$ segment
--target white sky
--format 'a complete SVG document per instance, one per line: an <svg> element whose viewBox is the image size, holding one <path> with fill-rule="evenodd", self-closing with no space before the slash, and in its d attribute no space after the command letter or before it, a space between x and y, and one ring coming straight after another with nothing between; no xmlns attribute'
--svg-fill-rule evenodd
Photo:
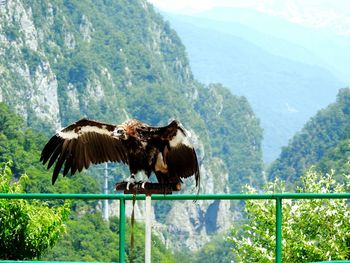
<svg viewBox="0 0 350 263"><path fill-rule="evenodd" d="M263 13L283 17L292 22L317 27L326 27L333 28L346 34L350 34L350 0L147 0L163 11L180 14L193 15L200 12L208 10L215 7L228 7L247 8L254 9Z"/></svg>
<svg viewBox="0 0 350 263"><path fill-rule="evenodd" d="M276 11L289 11L293 12L293 9L311 9L318 10L323 12L332 11L345 14L350 15L350 0L147 0L160 9L165 11L177 13L191 14L203 11L208 10L214 7L244 7L256 9L270 9Z"/></svg>
<svg viewBox="0 0 350 263"><path fill-rule="evenodd" d="M192 14L208 10L215 7L251 7L258 1L254 0L147 0L158 8L164 11L183 14Z"/></svg>

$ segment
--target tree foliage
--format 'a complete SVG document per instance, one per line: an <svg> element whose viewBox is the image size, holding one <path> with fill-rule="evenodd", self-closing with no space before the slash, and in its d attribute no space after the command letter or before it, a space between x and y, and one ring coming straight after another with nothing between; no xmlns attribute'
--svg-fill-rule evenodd
<svg viewBox="0 0 350 263"><path fill-rule="evenodd" d="M46 250L55 245L64 232L65 228L64 222L67 219L69 211L69 204L57 207L50 207L47 203L40 201L35 201L4 199L0 199L0 259L7 259L17 260L30 259L38 259ZM23 193L25 182L29 177L22 175L19 181L11 183L12 176L11 163L0 163L0 193Z"/></svg>
<svg viewBox="0 0 350 263"><path fill-rule="evenodd" d="M25 126L23 120L6 106L4 103L0 102L0 162L5 162L9 160L13 161L12 171L16 177L25 172L25 169L31 167L39 167L39 154L40 148L43 144L46 138L43 134L37 133Z"/></svg>
<svg viewBox="0 0 350 263"><path fill-rule="evenodd" d="M46 260L75 261L92 261L115 262L119 261L119 219L115 217L111 217L108 225L102 218L101 212L95 213L86 213L82 215L75 214L73 218L67 224L67 235L52 249L43 257ZM167 263L171 263L176 262L169 249L166 249L164 245L157 236L152 235L152 262ZM135 243L133 251L133 262L144 262L144 225L138 223L134 225L134 230ZM126 235L126 260L130 259L130 236L131 234L130 221L128 221Z"/></svg>
<svg viewBox="0 0 350 263"><path fill-rule="evenodd" d="M190 262L197 263L214 263L212 262L228 263L232 262L231 259L231 244L226 240L225 235L221 234L212 238L210 242L206 243L201 249L194 254L194 256Z"/></svg>
<svg viewBox="0 0 350 263"><path fill-rule="evenodd" d="M334 171L335 175L335 179L340 182L344 182L346 179L346 175L350 174L350 139L346 139L339 142L335 147L328 150L325 154L320 160L320 161L315 164L315 169L322 173L326 173Z"/></svg>
<svg viewBox="0 0 350 263"><path fill-rule="evenodd" d="M349 204L343 199L316 199L312 200L283 200L283 262L308 262L332 260L341 260L350 259L350 215ZM230 240L234 246L233 252L236 259L240 262L270 262L274 260L275 242L275 204L270 200L248 200L245 207L246 221L241 232L234 228ZM297 192L302 193L320 193L343 192L350 185L350 178L348 175L346 183L339 183L334 180L334 174L321 175L313 170L309 170L306 174L301 177L301 185L297 188ZM266 189L266 193L283 192L285 189L281 181L276 181L267 185ZM251 187L247 187L246 193L255 193L258 191Z"/></svg>

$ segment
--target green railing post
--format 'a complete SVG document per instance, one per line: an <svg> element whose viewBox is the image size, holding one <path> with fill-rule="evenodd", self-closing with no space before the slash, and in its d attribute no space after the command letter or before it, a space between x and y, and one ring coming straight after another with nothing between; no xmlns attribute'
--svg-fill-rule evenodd
<svg viewBox="0 0 350 263"><path fill-rule="evenodd" d="M276 197L276 250L275 255L276 259L276 263L281 263L282 261L282 198L278 197Z"/></svg>
<svg viewBox="0 0 350 263"><path fill-rule="evenodd" d="M126 198L122 197L119 202L120 202L119 227L119 261L120 263L124 263L125 261L125 220L125 199Z"/></svg>

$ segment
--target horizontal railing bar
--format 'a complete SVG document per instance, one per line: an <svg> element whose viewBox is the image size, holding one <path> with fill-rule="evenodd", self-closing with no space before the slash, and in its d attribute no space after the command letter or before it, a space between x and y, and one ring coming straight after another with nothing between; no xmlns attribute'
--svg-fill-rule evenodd
<svg viewBox="0 0 350 263"><path fill-rule="evenodd" d="M253 194L180 194L166 195L156 194L152 195L152 200L244 200L265 199L276 200L276 212L276 262L281 262L282 258L282 200L285 199L350 199L350 193L279 193L271 194L255 193ZM125 210L123 208L125 200L131 200L134 198L132 194L68 194L38 193L0 193L0 199L41 199L45 200L60 199L100 200L106 199L113 200L123 200L120 211ZM15 261L9 260L1 261L0 262L55 262L53 261ZM136 200L145 200L146 195L136 195ZM125 212L119 216L124 218L121 222L123 221L123 226L125 223ZM124 237L125 233L120 232L120 240ZM124 261L123 255L119 261L122 262ZM124 250L122 245L120 249L122 251Z"/></svg>
<svg viewBox="0 0 350 263"><path fill-rule="evenodd" d="M237 200L258 199L279 199L277 198L284 199L346 199L350 198L350 193L331 193L327 194L307 193L277 193L275 194L198 194L200 195L194 194L187 194L165 195L167 196L161 195L152 195L152 200Z"/></svg>
<svg viewBox="0 0 350 263"><path fill-rule="evenodd" d="M350 193L286 193L264 194L255 194L178 194L168 195L156 194L152 195L152 200L236 200L259 199L278 199L276 198L285 199L350 199ZM95 200L100 200L107 199L118 200L122 199L127 200L133 200L133 194L64 194L42 193L0 193L0 198L3 199L72 199ZM136 195L136 200L145 200L145 194Z"/></svg>

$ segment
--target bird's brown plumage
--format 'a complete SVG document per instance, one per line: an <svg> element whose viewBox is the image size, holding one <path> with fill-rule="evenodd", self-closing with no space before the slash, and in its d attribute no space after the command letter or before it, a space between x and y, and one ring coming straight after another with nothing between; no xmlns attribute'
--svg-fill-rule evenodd
<svg viewBox="0 0 350 263"><path fill-rule="evenodd" d="M200 177L197 157L194 149L184 129L175 120L165 127L152 127L136 120L129 120L119 125L113 125L86 119L81 119L58 132L50 139L43 149L41 155L41 160L44 164L48 163L48 169L55 164L52 179L53 185L63 167L63 176L76 173L88 168L92 164L96 164L109 161L114 162L121 162L129 165L130 173L135 174L139 171L144 171L148 177L154 172L157 178L160 183L176 183L181 182L181 178L185 178L194 175L196 180L196 185L199 185Z"/></svg>

